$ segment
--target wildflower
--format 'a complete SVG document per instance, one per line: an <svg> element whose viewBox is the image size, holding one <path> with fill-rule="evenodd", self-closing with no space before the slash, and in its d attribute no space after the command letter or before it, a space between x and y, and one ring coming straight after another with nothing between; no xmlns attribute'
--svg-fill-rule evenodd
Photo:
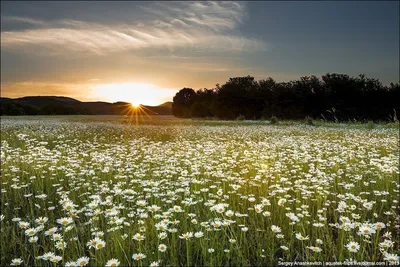
<svg viewBox="0 0 400 267"><path fill-rule="evenodd" d="M258 205L254 205L254 209L256 213L261 213L263 208L263 205L261 204L256 204Z"/></svg>
<svg viewBox="0 0 400 267"><path fill-rule="evenodd" d="M349 242L346 246L349 251L352 252L356 253L360 248L360 247L359 243L352 241L353 242Z"/></svg>
<svg viewBox="0 0 400 267"><path fill-rule="evenodd" d="M208 251L209 253L213 253L215 250L213 248L209 248Z"/></svg>
<svg viewBox="0 0 400 267"><path fill-rule="evenodd" d="M65 267L75 267L79 266L77 262L69 261L71 262L66 262Z"/></svg>
<svg viewBox="0 0 400 267"><path fill-rule="evenodd" d="M118 259L113 259L115 258L111 259L107 261L105 266L108 267L115 267L120 265L120 263Z"/></svg>
<svg viewBox="0 0 400 267"><path fill-rule="evenodd" d="M26 230L25 229L25 234L30 237L34 236L37 232L35 228L30 228Z"/></svg>
<svg viewBox="0 0 400 267"><path fill-rule="evenodd" d="M179 235L179 238L188 240L193 237L193 233L192 232L188 232L184 234L183 233L180 237Z"/></svg>
<svg viewBox="0 0 400 267"><path fill-rule="evenodd" d="M47 231L45 231L45 235L48 236L54 236L52 235L58 231L58 228L56 227L52 227L54 228L51 228Z"/></svg>
<svg viewBox="0 0 400 267"><path fill-rule="evenodd" d="M39 224L45 224L48 220L48 218L46 217L40 217L36 219L35 222Z"/></svg>
<svg viewBox="0 0 400 267"><path fill-rule="evenodd" d="M67 243L65 242L58 241L55 246L57 249L62 250L66 248L67 247Z"/></svg>
<svg viewBox="0 0 400 267"><path fill-rule="evenodd" d="M383 237L390 239L392 238L392 236L391 232L385 232L387 233L383 234Z"/></svg>
<svg viewBox="0 0 400 267"><path fill-rule="evenodd" d="M54 256L54 257L50 259L50 261L56 263L62 260L62 257L60 256Z"/></svg>
<svg viewBox="0 0 400 267"><path fill-rule="evenodd" d="M77 264L80 266L84 266L88 264L89 262L89 257L83 256L85 257L82 257L77 260Z"/></svg>
<svg viewBox="0 0 400 267"><path fill-rule="evenodd" d="M280 246L282 250L286 250L285 251L289 249L287 246L281 245L283 246Z"/></svg>
<svg viewBox="0 0 400 267"><path fill-rule="evenodd" d="M279 206L283 206L287 201L286 199L282 198L278 200L278 204Z"/></svg>
<svg viewBox="0 0 400 267"><path fill-rule="evenodd" d="M27 222L22 221L18 222L18 224L21 229L25 229L29 227L30 224Z"/></svg>
<svg viewBox="0 0 400 267"><path fill-rule="evenodd" d="M167 250L167 246L165 244L161 244L158 246L158 250L161 252L165 252Z"/></svg>
<svg viewBox="0 0 400 267"><path fill-rule="evenodd" d="M379 243L379 247L384 248L382 249L386 249L392 247L393 247L394 242L389 239L385 239L384 242Z"/></svg>
<svg viewBox="0 0 400 267"><path fill-rule="evenodd" d="M264 211L263 214L264 217L268 217L271 216L271 212L267 211Z"/></svg>
<svg viewBox="0 0 400 267"><path fill-rule="evenodd" d="M231 210L229 210L225 212L225 215L228 217L233 217L234 216L234 212Z"/></svg>
<svg viewBox="0 0 400 267"><path fill-rule="evenodd" d="M197 238L200 238L204 236L204 233L200 231L198 232L197 232L193 235Z"/></svg>
<svg viewBox="0 0 400 267"><path fill-rule="evenodd" d="M104 248L106 246L106 242L102 240L98 239L100 240L97 240L97 242L95 246L95 249L98 250Z"/></svg>
<svg viewBox="0 0 400 267"><path fill-rule="evenodd" d="M276 233L280 233L281 232L281 228L277 226L273 225L271 227L272 232Z"/></svg>
<svg viewBox="0 0 400 267"><path fill-rule="evenodd" d="M72 223L73 221L73 219L71 218L63 217L65 218L57 219L57 223L61 224L62 226L66 226Z"/></svg>
<svg viewBox="0 0 400 267"><path fill-rule="evenodd" d="M28 241L31 243L36 243L38 241L38 237L36 236L32 236L34 237L30 237Z"/></svg>
<svg viewBox="0 0 400 267"><path fill-rule="evenodd" d="M137 233L131 238L138 241L143 241L145 238L145 236L139 233Z"/></svg>
<svg viewBox="0 0 400 267"><path fill-rule="evenodd" d="M150 265L150 267L158 267L159 266L159 262L155 261L153 261Z"/></svg>
<svg viewBox="0 0 400 267"><path fill-rule="evenodd" d="M389 261L391 263L398 263L400 259L400 257L395 254L385 253L384 256L384 260Z"/></svg>
<svg viewBox="0 0 400 267"><path fill-rule="evenodd" d="M361 235L368 236L375 233L375 229L374 229L368 225L361 225L359 228L358 234Z"/></svg>
<svg viewBox="0 0 400 267"><path fill-rule="evenodd" d="M371 202L365 202L364 204L363 202L363 207L367 209L367 210L371 210L373 206L373 203Z"/></svg>
<svg viewBox="0 0 400 267"><path fill-rule="evenodd" d="M10 265L14 266L21 265L23 262L24 261L20 258L15 258L14 260L13 258Z"/></svg>
<svg viewBox="0 0 400 267"><path fill-rule="evenodd" d="M378 230L386 228L386 227L385 223L381 222L378 222L374 224L374 228Z"/></svg>
<svg viewBox="0 0 400 267"><path fill-rule="evenodd" d="M167 233L165 232L161 232L160 234L159 232L158 238L162 240L166 238L167 237Z"/></svg>
<svg viewBox="0 0 400 267"><path fill-rule="evenodd" d="M307 240L310 238L307 236L304 237L301 233L296 233L295 235L297 239L302 241Z"/></svg>
<svg viewBox="0 0 400 267"><path fill-rule="evenodd" d="M145 257L147 256L142 253L136 253L138 254L134 254L132 255L132 259L133 259L137 261L141 260L145 258L147 258Z"/></svg>
<svg viewBox="0 0 400 267"><path fill-rule="evenodd" d="M308 246L310 247L306 247L313 251L317 253L321 252L323 250L321 248L312 246Z"/></svg>
<svg viewBox="0 0 400 267"><path fill-rule="evenodd" d="M42 255L42 259L46 261L50 260L56 255L52 252L47 252L49 253L46 253Z"/></svg>

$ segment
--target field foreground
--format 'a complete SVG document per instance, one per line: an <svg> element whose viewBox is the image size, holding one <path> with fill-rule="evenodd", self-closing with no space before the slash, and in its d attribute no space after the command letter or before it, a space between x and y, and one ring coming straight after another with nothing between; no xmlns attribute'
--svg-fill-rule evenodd
<svg viewBox="0 0 400 267"><path fill-rule="evenodd" d="M1 265L70 266L150 266L255 266L276 265L280 262L328 262L361 261L396 263L399 253L399 130L380 127L373 129L351 125L322 125L317 127L297 124L272 126L264 122L229 122L184 120L156 117L147 122L131 123L122 117L71 116L67 117L49 117L1 118Z"/></svg>

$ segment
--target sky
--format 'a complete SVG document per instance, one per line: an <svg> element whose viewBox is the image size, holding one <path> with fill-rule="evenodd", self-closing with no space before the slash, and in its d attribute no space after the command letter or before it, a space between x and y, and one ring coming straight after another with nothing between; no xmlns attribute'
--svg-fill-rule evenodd
<svg viewBox="0 0 400 267"><path fill-rule="evenodd" d="M183 86L195 89L212 88L218 83L223 84L231 77L252 75L257 79L273 78L278 81L287 81L307 75L323 75L327 73L341 73L356 76L362 73L369 77L378 78L385 84L399 81L399 1L333 1L197 2L104 2L9 2L1 1L1 96L12 98L31 95L49 95L68 96L84 101L127 101L150 105L157 105L170 100Z"/></svg>

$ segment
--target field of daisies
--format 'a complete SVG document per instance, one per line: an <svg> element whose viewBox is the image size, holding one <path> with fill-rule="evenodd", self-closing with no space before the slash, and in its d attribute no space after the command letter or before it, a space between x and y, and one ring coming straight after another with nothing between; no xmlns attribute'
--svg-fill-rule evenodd
<svg viewBox="0 0 400 267"><path fill-rule="evenodd" d="M395 127L336 124L325 124L310 126L300 123L271 125L266 122L233 122L180 120L167 117L157 117L137 125L119 117L2 117L1 122L1 192L0 265L49 266L266 266L289 262L380 262L396 264L399 259L400 226L399 209L399 129Z"/></svg>

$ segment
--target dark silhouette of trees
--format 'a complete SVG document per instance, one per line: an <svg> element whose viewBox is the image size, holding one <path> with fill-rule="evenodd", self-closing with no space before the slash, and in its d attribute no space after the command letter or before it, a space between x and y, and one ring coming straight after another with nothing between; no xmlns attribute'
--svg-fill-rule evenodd
<svg viewBox="0 0 400 267"><path fill-rule="evenodd" d="M173 101L172 107L173 111L173 115L177 117L191 117L191 109L193 104L194 104L196 96L196 92L191 88L183 88L174 96Z"/></svg>
<svg viewBox="0 0 400 267"><path fill-rule="evenodd" d="M235 119L239 118L254 119L277 117L281 119L315 119L319 118L334 121L346 121L350 120L367 121L396 120L400 107L400 88L399 83L392 83L388 86L384 86L378 79L368 78L364 75L353 77L343 74L329 73L319 78L313 75L301 77L297 80L286 82L277 82L271 78L257 81L251 76L230 78L224 85L216 85L216 89L203 89L196 91L190 88L185 88L179 91L174 98L172 107L174 115L178 117L216 117L222 119Z"/></svg>

